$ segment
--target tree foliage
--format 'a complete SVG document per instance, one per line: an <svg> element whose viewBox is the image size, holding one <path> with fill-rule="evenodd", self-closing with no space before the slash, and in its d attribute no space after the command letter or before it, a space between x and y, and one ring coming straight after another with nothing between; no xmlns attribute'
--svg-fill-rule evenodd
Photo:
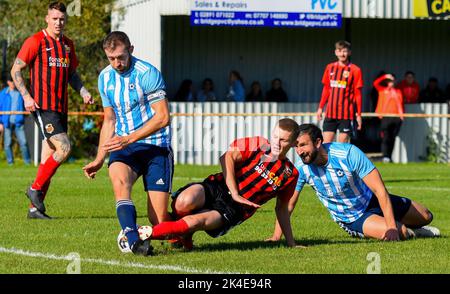
<svg viewBox="0 0 450 294"><path fill-rule="evenodd" d="M102 40L111 29L111 10L114 0L72 0L64 2L68 9L68 18L64 32L74 42L79 63L78 72L86 87L95 96L96 104L84 107L81 96L69 87L69 111L96 111L101 110L101 101L97 89L97 79L100 72L108 63L102 48ZM7 40L7 63L5 67L8 72L16 56L26 38L47 27L45 20L48 4L54 1L16 0L0 0L0 40ZM87 122L85 117L69 117L69 133L74 143L84 145L87 138L92 137L92 133L99 134L99 117L94 117L94 128L89 130L88 135L82 124ZM87 155L85 150L90 148L82 147L77 157ZM28 73L23 72L26 78Z"/></svg>

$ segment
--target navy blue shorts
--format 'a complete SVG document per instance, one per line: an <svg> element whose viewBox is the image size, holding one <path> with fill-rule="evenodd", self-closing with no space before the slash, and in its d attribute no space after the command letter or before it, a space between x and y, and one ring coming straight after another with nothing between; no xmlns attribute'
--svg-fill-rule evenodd
<svg viewBox="0 0 450 294"><path fill-rule="evenodd" d="M377 198L375 195L373 195L369 204L362 216L352 223L348 223L338 222L339 226L342 228L353 237L357 237L364 238L363 225L367 218L374 214L376 215L383 216L383 214ZM399 222L405 215L409 209L411 205L411 200L407 198L389 194L392 205L395 220Z"/></svg>
<svg viewBox="0 0 450 294"><path fill-rule="evenodd" d="M141 177L142 174L145 191L151 191L170 192L171 190L174 167L173 154L171 147L161 147L154 145L142 143L132 143L122 150L111 152L109 160L108 167L115 162L121 162L127 165Z"/></svg>

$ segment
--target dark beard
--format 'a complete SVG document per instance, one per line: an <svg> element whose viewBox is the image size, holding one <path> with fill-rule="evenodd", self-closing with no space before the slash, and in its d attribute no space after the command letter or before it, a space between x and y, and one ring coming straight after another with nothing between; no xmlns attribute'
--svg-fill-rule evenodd
<svg viewBox="0 0 450 294"><path fill-rule="evenodd" d="M310 164L314 162L315 162L315 161L317 157L319 152L318 150L315 150L311 153L310 160L306 162L305 161L303 158L301 158L303 163L306 164Z"/></svg>

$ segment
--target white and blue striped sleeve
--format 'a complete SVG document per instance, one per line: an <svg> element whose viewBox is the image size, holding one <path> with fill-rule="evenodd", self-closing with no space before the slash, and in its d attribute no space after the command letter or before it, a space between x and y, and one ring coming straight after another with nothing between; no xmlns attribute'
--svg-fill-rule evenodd
<svg viewBox="0 0 450 294"><path fill-rule="evenodd" d="M366 176L373 170L376 169L374 165L364 153L357 147L353 145L352 145L349 150L348 157L349 165L352 171L354 172L362 179Z"/></svg>
<svg viewBox="0 0 450 294"><path fill-rule="evenodd" d="M109 100L105 91L104 75L102 74L100 74L98 80L98 88L102 101L102 106L105 107L111 107L111 104Z"/></svg>
<svg viewBox="0 0 450 294"><path fill-rule="evenodd" d="M143 75L141 81L142 85L141 85L145 96L150 104L152 104L161 100L165 99L166 94L165 89L165 83L163 79L162 75L159 70L154 67L150 67Z"/></svg>
<svg viewBox="0 0 450 294"><path fill-rule="evenodd" d="M306 182L305 176L301 166L298 162L295 166L299 173L299 174L295 190L299 192L301 192Z"/></svg>

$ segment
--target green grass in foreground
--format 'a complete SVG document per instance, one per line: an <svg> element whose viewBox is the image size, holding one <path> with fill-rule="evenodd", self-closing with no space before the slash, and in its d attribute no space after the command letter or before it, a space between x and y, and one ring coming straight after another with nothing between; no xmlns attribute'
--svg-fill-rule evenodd
<svg viewBox="0 0 450 294"><path fill-rule="evenodd" d="M116 216L114 199L106 168L102 169L95 180L89 181L81 173L82 162L62 165L53 181L46 203L48 213L56 219L49 221L26 220L28 202L23 192L35 176L36 168L18 164L12 168L4 164L0 164L0 273L65 273L70 261L60 259L73 251L81 255L81 273L173 273L200 272L279 273L366 273L368 252L377 252L381 256L381 273L450 273L450 244L448 239L450 224L450 169L448 165L427 164L383 165L378 166L391 193L405 196L425 204L434 214L433 225L439 227L443 237L436 239L422 239L391 243L353 239L335 224L309 187L305 188L292 218L294 234L298 243L308 245L308 249L296 249L286 248L283 243L269 244L262 241L272 233L274 218L274 204L273 200L260 209L254 216L222 237L214 239L202 232L195 233L195 251L189 252L170 248L167 244L154 241L156 255L148 258L120 253L116 245L116 238L120 228ZM174 190L187 183L198 180L220 169L216 166L187 166L177 165L175 171ZM146 201L141 180L137 181L132 197L137 207L139 224L149 224L146 215ZM18 250L26 251L33 256L18 255ZM141 267L129 265L137 262ZM112 260L116 264L106 264Z"/></svg>

